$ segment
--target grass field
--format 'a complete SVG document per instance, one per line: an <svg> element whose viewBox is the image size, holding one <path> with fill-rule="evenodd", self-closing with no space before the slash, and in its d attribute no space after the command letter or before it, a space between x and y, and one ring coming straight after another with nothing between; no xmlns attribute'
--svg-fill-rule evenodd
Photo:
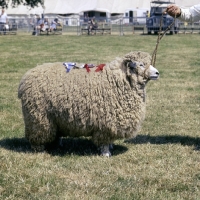
<svg viewBox="0 0 200 200"><path fill-rule="evenodd" d="M196 35L183 35L165 36L161 42L158 50L156 66L160 73L160 80L149 82L147 86L147 108L146 117L141 130L136 138L126 141L120 140L115 142L113 155L110 159L99 156L94 146L88 138L73 139L69 138L64 139L64 149L41 153L35 153L31 151L29 144L24 138L24 126L20 102L17 97L17 92L20 79L27 70L45 62L59 62L72 61L99 64L111 61L118 56L122 56L131 51L145 51L151 54L155 48L157 37L153 35L109 36L32 36L28 35L0 36L0 162L0 200L48 200L83 199L96 200L100 199L121 200L151 200L156 199L183 200L200 200L200 55L200 34Z"/></svg>

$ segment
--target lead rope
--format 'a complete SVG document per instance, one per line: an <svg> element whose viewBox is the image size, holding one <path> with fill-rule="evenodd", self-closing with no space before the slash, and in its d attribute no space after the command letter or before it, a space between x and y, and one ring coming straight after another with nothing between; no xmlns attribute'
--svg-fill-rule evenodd
<svg viewBox="0 0 200 200"><path fill-rule="evenodd" d="M163 20L163 15L166 11L165 10L162 14L160 22L159 33L157 39L156 47L155 48L152 55L151 65L155 67L156 57L158 46L161 40L168 30L170 30L171 27L175 24L176 16L176 14L173 21L167 28L162 35L161 35Z"/></svg>

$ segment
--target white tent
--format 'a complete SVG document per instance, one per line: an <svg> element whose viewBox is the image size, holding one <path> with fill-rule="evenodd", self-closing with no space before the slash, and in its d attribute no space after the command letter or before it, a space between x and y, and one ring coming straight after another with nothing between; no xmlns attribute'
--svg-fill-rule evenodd
<svg viewBox="0 0 200 200"><path fill-rule="evenodd" d="M123 0L125 1L119 0L45 0L44 5L44 10L42 6L36 7L31 9L25 6L21 5L15 8L9 7L6 11L8 15L23 15L38 14L42 14L43 12L46 14L72 14L70 13L77 14L87 11L95 11L113 13L123 13L128 9L133 8L135 9L150 8L150 0ZM188 7L199 3L199 0L175 0L175 3L183 7Z"/></svg>
<svg viewBox="0 0 200 200"><path fill-rule="evenodd" d="M25 6L21 5L15 8L9 7L6 11L8 15L21 15L38 14L42 14L43 12L46 14L69 14L71 13L78 14L82 12L89 11L109 12L110 13L124 13L126 9L133 8L146 8L150 7L150 1L132 0L127 0L123 1L119 0L87 0L83 1L79 0L45 0L44 5L44 10L42 6L36 7L31 9Z"/></svg>
<svg viewBox="0 0 200 200"><path fill-rule="evenodd" d="M53 14L57 13L62 14L70 13L74 13L78 14L82 12L94 10L93 11L116 13L123 13L129 8L141 8L145 7L145 8L150 6L150 2L148 1L134 0L124 0L126 1L118 0L87 0L83 1L77 0L46 0L44 6L45 4L45 13L48 14Z"/></svg>

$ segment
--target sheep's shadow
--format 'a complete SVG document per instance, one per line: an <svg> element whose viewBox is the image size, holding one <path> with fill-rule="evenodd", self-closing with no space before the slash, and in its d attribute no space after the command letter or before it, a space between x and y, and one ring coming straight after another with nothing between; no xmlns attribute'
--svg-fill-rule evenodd
<svg viewBox="0 0 200 200"><path fill-rule="evenodd" d="M99 152L96 147L89 138L63 138L62 141L63 145L62 148L60 147L55 146L55 148L52 148L46 151L48 153L53 156L60 156L71 155L86 156L99 155ZM171 135L173 136L168 135L158 136L143 135L139 135L133 139L125 140L125 143L136 144L145 144L147 143L160 145L161 144L179 144L187 146L195 146L194 150L196 150L200 151L200 138L198 137L183 136L177 135ZM13 151L21 153L34 153L34 151L32 151L31 147L28 141L24 138L5 138L1 140L0 141L0 148L2 148ZM124 146L120 145L116 144L118 145L114 145L114 148L112 152L112 156L116 156L125 152L129 149L128 148Z"/></svg>
<svg viewBox="0 0 200 200"><path fill-rule="evenodd" d="M62 138L62 147L56 145L52 147L45 151L46 152L53 156L78 155L79 156L88 156L99 155L99 152L97 148L90 139L86 138ZM2 148L13 151L21 153L34 153L28 141L24 138L6 138L1 140L0 141L0 148ZM127 151L127 147L120 145L114 145L114 147L112 151L112 156L115 156L123 153Z"/></svg>
<svg viewBox="0 0 200 200"><path fill-rule="evenodd" d="M184 146L195 146L194 150L200 150L200 138L198 137L183 136L179 135L165 135L159 136L141 135L136 136L136 137L125 141L125 143L138 144L145 144L147 143L160 145L163 144L180 144Z"/></svg>

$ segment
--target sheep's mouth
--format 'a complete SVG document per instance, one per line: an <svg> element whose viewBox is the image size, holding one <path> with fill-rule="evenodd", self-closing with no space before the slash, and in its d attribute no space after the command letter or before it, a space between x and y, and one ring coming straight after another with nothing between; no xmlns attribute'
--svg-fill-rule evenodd
<svg viewBox="0 0 200 200"><path fill-rule="evenodd" d="M160 77L158 76L150 76L149 79L152 80L156 80Z"/></svg>

